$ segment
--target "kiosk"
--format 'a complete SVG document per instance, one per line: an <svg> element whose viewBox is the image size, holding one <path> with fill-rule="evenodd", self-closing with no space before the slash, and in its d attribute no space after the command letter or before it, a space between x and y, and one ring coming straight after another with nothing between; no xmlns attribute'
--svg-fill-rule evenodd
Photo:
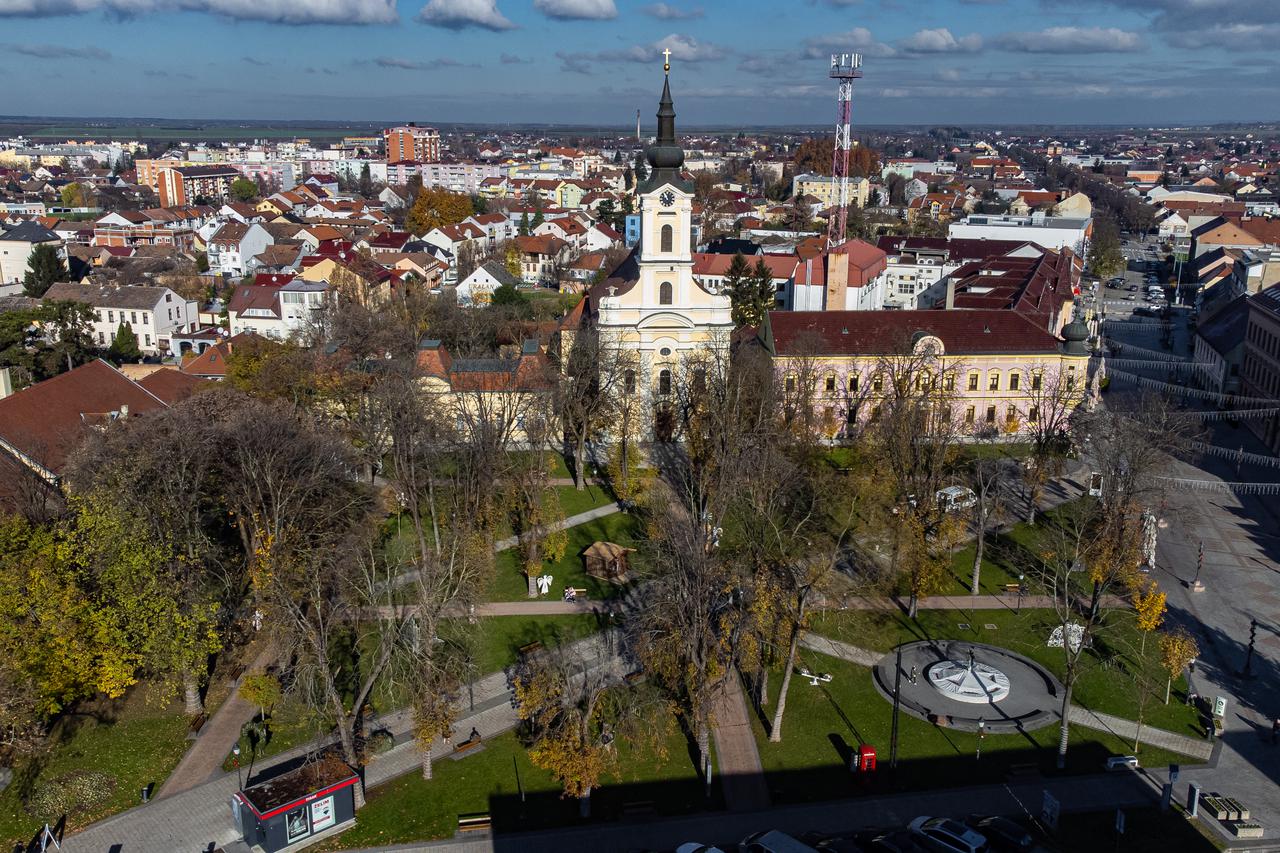
<svg viewBox="0 0 1280 853"><path fill-rule="evenodd" d="M236 792L232 800L232 808L237 827L246 845L264 853L296 849L349 828L355 821L354 792L359 780L357 773L334 753L326 753L296 769Z"/></svg>

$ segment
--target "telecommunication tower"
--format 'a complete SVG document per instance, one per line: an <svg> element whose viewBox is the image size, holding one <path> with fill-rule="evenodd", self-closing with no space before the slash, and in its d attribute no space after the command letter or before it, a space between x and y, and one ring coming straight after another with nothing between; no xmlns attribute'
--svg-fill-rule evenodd
<svg viewBox="0 0 1280 853"><path fill-rule="evenodd" d="M858 53L831 54L829 77L838 81L838 109L834 141L832 171L834 210L828 221L828 248L844 242L847 224L847 210L850 199L849 192L849 156L852 145L851 136L851 106L854 80L862 77L862 56Z"/></svg>

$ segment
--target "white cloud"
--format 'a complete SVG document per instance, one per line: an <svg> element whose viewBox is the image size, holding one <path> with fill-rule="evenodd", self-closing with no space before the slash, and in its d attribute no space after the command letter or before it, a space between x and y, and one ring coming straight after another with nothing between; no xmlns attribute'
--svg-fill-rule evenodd
<svg viewBox="0 0 1280 853"><path fill-rule="evenodd" d="M670 49L672 61L695 63L722 59L729 53L726 49L712 43L700 42L693 37L681 34L671 34L648 45L637 45L627 48L594 52L557 52L556 56L560 59L564 70L580 73L590 73L594 64L626 62L659 64L663 59L663 50Z"/></svg>
<svg viewBox="0 0 1280 853"><path fill-rule="evenodd" d="M1197 27L1178 32L1172 32L1167 35L1168 41L1175 46L1183 48L1219 47L1242 51L1265 50L1273 50L1276 42L1280 40L1280 23L1216 23L1208 26Z"/></svg>
<svg viewBox="0 0 1280 853"><path fill-rule="evenodd" d="M902 50L913 53L970 53L980 51L982 47L982 37L977 34L971 34L957 39L947 28L921 29L911 36L899 42L898 45Z"/></svg>
<svg viewBox="0 0 1280 853"><path fill-rule="evenodd" d="M641 11L650 16L662 20L684 20L702 18L705 13L703 9L699 7L684 9L676 7L664 2L659 2L642 7Z"/></svg>
<svg viewBox="0 0 1280 853"><path fill-rule="evenodd" d="M514 29L515 25L499 11L496 0L430 0L419 13L418 20L433 26L457 30L474 27L496 31Z"/></svg>
<svg viewBox="0 0 1280 853"><path fill-rule="evenodd" d="M43 17L81 13L97 10L124 17L131 17L158 12L178 10L209 13L239 20L253 20L293 24L323 23L328 24L369 24L392 23L398 20L395 0L0 0L0 17Z"/></svg>
<svg viewBox="0 0 1280 853"><path fill-rule="evenodd" d="M534 0L533 7L548 17L563 20L606 20L616 18L618 13L613 0Z"/></svg>
<svg viewBox="0 0 1280 853"><path fill-rule="evenodd" d="M895 48L876 40L867 28L857 27L847 32L805 39L803 54L804 58L815 59L827 59L830 54L856 51L868 56L879 57L892 56L896 54Z"/></svg>
<svg viewBox="0 0 1280 853"><path fill-rule="evenodd" d="M1039 32L1010 32L997 36L993 41L997 46L1010 51L1030 53L1087 53L1132 52L1145 49L1139 34L1115 28L1049 27Z"/></svg>

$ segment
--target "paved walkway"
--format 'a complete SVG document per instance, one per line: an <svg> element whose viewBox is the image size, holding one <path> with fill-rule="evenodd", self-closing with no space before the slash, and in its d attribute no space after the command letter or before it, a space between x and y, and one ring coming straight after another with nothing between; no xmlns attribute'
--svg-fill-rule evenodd
<svg viewBox="0 0 1280 853"><path fill-rule="evenodd" d="M1194 757L1207 762L1213 753L1213 745L1207 741L1178 734L1143 724L1138 741L1143 744ZM1107 714L1092 711L1073 704L1069 710L1070 723L1085 727L1108 732L1128 743L1132 743L1138 733L1138 724L1133 721Z"/></svg>
<svg viewBox="0 0 1280 853"><path fill-rule="evenodd" d="M617 503L611 503L566 518L552 526L554 530L571 528L621 511ZM518 537L513 536L495 541L495 551L501 551L515 547L518 543Z"/></svg>
<svg viewBox="0 0 1280 853"><path fill-rule="evenodd" d="M238 690L243 678L243 674L231 685L231 694L205 723L194 742L158 791L156 799L166 798L198 786L223 774L222 765L239 739L244 725L254 718L258 709L240 696ZM264 669L274 662L276 655L275 647L268 643L246 670L245 674Z"/></svg>
<svg viewBox="0 0 1280 853"><path fill-rule="evenodd" d="M236 773L219 774L211 781L119 814L92 825L64 840L61 848L68 853L196 853L237 843L228 803L238 786ZM473 683L463 701L463 708L455 726L455 732L466 733L475 728L486 738L511 730L517 722L505 673L493 673ZM369 762L364 775L367 790L420 767L419 750L410 735L412 719L406 710L375 719L370 728L387 728L395 736L396 746ZM255 769L255 780L272 768L279 767L335 740L333 735L264 760ZM585 660L599 660L591 648L602 642L599 635L576 642L570 647L580 652ZM438 760L450 754L454 746L436 742L432 756ZM614 665L612 660L605 660L599 665Z"/></svg>
<svg viewBox="0 0 1280 853"><path fill-rule="evenodd" d="M736 673L732 673L725 681L712 709L716 764L726 805L731 812L752 812L768 808L770 799L754 734L750 722L750 711Z"/></svg>
<svg viewBox="0 0 1280 853"><path fill-rule="evenodd" d="M464 838L431 843L382 846L354 853L490 853L494 851L529 853L592 853L629 850L671 850L681 843L693 841L730 850L749 833L775 828L796 836L805 832L842 833L881 828L900 828L919 815L962 817L972 813L997 814L1023 818L1039 816L1044 792L1049 792L1059 801L1064 825L1074 812L1101 811L1154 805L1158 793L1140 772L1112 774L885 796L868 797L734 813L719 812L681 818L590 825L582 827L500 835L493 838Z"/></svg>
<svg viewBox="0 0 1280 853"><path fill-rule="evenodd" d="M875 666L883 656L883 654L862 649L847 643L808 632L801 636L800 643L804 648L854 663L869 668Z"/></svg>

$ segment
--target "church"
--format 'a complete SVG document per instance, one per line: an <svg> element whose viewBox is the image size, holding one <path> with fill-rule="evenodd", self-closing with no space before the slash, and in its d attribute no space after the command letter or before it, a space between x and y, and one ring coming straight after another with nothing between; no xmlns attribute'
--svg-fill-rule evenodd
<svg viewBox="0 0 1280 853"><path fill-rule="evenodd" d="M714 346L726 346L734 327L729 296L715 282L699 282L694 275L693 214L693 185L680 175L685 155L675 135L675 112L670 90L669 63L664 65L664 85L657 114L658 130L654 143L645 151L651 174L637 186L642 236L633 252L607 279L591 287L575 315L596 327L605 338L637 353L639 365L638 389L660 398L670 393L673 374L684 355Z"/></svg>

